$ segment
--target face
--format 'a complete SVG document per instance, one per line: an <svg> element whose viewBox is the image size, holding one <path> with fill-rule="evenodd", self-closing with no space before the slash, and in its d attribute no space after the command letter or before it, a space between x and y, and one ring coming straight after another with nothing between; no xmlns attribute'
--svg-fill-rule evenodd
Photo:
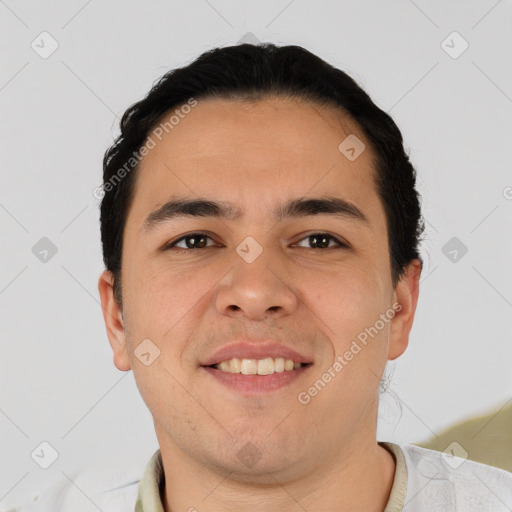
<svg viewBox="0 0 512 512"><path fill-rule="evenodd" d="M111 274L103 272L99 284L107 331L118 369L133 371L140 393L153 416L161 450L190 459L207 468L227 470L247 479L268 472L290 477L325 466L364 443L375 442L379 385L387 359L395 359L405 350L417 300L419 263L413 262L396 288L392 286L385 213L374 183L374 156L359 126L338 112L299 101L274 98L256 102L213 100L200 102L142 159L124 233L122 269L123 299L122 311L113 300ZM338 148L348 135L355 136L366 146L358 158ZM185 209L165 204L176 201L210 201L218 206L194 204ZM301 363L300 367L282 370L282 359Z"/></svg>

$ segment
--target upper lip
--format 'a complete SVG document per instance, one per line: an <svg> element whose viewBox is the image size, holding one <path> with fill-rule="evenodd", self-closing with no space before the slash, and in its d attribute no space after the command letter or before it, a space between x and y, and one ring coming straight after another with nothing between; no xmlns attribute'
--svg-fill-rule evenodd
<svg viewBox="0 0 512 512"><path fill-rule="evenodd" d="M292 349L274 341L244 339L243 341L239 341L228 344L221 347L208 357L200 364L203 366L210 366L228 360L235 358L244 359L263 359L268 357L290 359L296 362L307 364L312 362L311 358L307 357Z"/></svg>

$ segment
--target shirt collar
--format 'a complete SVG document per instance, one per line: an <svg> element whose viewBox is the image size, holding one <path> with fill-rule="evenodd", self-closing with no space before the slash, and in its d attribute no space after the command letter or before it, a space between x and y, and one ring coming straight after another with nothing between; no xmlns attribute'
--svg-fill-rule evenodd
<svg viewBox="0 0 512 512"><path fill-rule="evenodd" d="M392 488L391 489L389 499L384 512L402 512L405 502L408 477L407 468L403 452L400 446L394 443L388 442L378 442L378 444L388 450L394 457L396 465Z"/></svg>
<svg viewBox="0 0 512 512"><path fill-rule="evenodd" d="M135 508L135 512L164 512L164 509L161 497L164 488L165 478L162 461L160 449L158 449L151 458L145 470L139 485L139 492Z"/></svg>

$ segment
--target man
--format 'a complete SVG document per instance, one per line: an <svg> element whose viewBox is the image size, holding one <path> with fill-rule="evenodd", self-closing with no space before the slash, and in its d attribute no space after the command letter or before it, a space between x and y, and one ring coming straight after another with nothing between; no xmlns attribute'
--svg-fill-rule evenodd
<svg viewBox="0 0 512 512"><path fill-rule="evenodd" d="M101 225L105 267L98 284L106 327L116 367L122 371L132 370L141 394L153 417L159 448L150 461L140 482L100 486L90 499L103 510L129 510L130 496L136 511L366 511L505 511L512 507L512 475L498 469L410 445L401 446L376 440L379 388L387 361L397 358L406 350L417 304L422 261L417 250L423 230L414 169L405 153L399 128L350 77L298 46L243 45L208 51L191 64L166 74L143 100L130 107L123 117L120 136L105 156Z"/></svg>

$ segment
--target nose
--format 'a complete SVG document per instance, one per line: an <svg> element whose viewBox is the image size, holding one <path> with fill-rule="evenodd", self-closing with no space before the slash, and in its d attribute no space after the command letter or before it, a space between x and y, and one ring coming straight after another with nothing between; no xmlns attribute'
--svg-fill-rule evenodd
<svg viewBox="0 0 512 512"><path fill-rule="evenodd" d="M241 258L236 258L232 269L219 284L216 299L216 307L221 314L235 318L245 317L254 321L262 321L268 318L277 319L292 313L297 306L298 301L296 295L290 286L288 273L282 270L282 265L276 264L276 260L271 258L269 250L265 250L255 261L248 263Z"/></svg>

